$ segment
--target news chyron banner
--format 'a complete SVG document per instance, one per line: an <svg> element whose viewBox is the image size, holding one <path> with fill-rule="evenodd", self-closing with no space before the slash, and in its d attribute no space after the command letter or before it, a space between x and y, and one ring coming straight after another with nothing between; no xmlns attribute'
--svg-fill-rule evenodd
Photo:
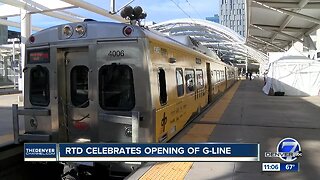
<svg viewBox="0 0 320 180"><path fill-rule="evenodd" d="M155 161L159 162L178 161L196 161L200 162L219 161L259 161L260 154L259 153L259 144L241 144L211 143L189 144L172 144L168 143L164 144L97 144L92 143L82 144L63 143L59 144L44 144L26 143L24 147L24 155L25 161L141 161Z"/></svg>

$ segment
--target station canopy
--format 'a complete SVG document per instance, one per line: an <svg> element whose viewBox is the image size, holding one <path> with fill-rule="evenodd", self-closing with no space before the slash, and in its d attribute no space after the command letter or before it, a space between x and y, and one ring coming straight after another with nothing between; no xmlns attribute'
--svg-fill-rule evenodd
<svg viewBox="0 0 320 180"><path fill-rule="evenodd" d="M241 65L248 63L255 63L259 64L267 62L267 58L266 54L256 50L252 47L248 46L245 38L242 37L233 31L219 24L204 20L194 19L179 19L156 24L150 27L170 36L182 35L189 36L203 45L217 53L217 54L223 61ZM103 16L120 22L127 22L117 14L113 14L109 11L100 7L82 0L52 0L48 1L38 0L0 0L0 23L6 25L16 27L20 27L20 23L10 21L6 19L1 19L2 18L11 17L20 15L20 9L26 10L29 14L34 14L38 13L64 20L68 22L79 22L86 18L81 15L68 11L65 9L80 8ZM42 29L40 27L30 26L34 32Z"/></svg>
<svg viewBox="0 0 320 180"><path fill-rule="evenodd" d="M232 30L228 28L217 23L212 22L205 20L187 18L189 19L182 19L172 20L156 24L150 27L169 36L188 36L197 41L201 44L205 46L216 53L224 62L230 62L235 65L239 66L244 65L246 60L250 63L264 64L267 60L267 55L259 51L258 51L251 47L246 45L245 37L244 38Z"/></svg>
<svg viewBox="0 0 320 180"><path fill-rule="evenodd" d="M294 42L301 42L304 46L310 50L317 50L310 36L310 34L320 28L320 0L246 0L247 4L247 44L254 47L263 52L271 52L286 51Z"/></svg>

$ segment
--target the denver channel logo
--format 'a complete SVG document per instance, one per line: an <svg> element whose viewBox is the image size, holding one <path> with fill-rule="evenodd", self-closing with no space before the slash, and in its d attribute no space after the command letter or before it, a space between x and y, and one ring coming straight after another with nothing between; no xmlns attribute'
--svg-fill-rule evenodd
<svg viewBox="0 0 320 180"><path fill-rule="evenodd" d="M295 161L298 157L302 157L302 154L301 147L298 141L293 138L283 138L278 144L277 148L277 152L265 152L265 157L278 157L282 160L286 162L290 162Z"/></svg>
<svg viewBox="0 0 320 180"><path fill-rule="evenodd" d="M56 160L57 151L56 153L56 151L57 145L52 143L25 143L24 146L24 155L25 161L40 160L40 161L45 160Z"/></svg>

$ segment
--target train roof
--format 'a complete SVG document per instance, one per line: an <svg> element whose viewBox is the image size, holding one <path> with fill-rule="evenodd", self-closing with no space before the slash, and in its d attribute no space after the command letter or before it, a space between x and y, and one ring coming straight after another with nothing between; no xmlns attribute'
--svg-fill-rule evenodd
<svg viewBox="0 0 320 180"><path fill-rule="evenodd" d="M65 42L71 42L82 40L82 41L89 40L97 40L101 41L111 39L119 39L126 38L130 39L143 38L147 38L162 42L175 47L186 50L196 53L201 56L206 56L212 60L217 59L221 60L215 53L202 46L193 39L189 37L182 38L176 37L165 36L165 35L157 31L143 27L131 25L123 23L106 22L94 21L85 21L83 22L71 23L54 26L40 31L32 35L34 43L29 38L26 44L29 46L47 45ZM82 35L75 30L80 27L85 28L85 33ZM64 33L64 32L66 28L73 32L67 36ZM215 61L220 63L225 64L224 62L220 61ZM130 30L126 30L127 27ZM125 33L130 33L129 35Z"/></svg>
<svg viewBox="0 0 320 180"><path fill-rule="evenodd" d="M64 24L51 27L40 31L32 35L35 39L33 43L28 40L27 44L30 45L43 44L47 43L47 44L60 42L86 40L108 39L125 38L123 37L138 38L145 37L143 31L138 27L129 25L129 24L109 22L89 21L84 21L86 22L81 22ZM125 27L131 27L133 31L131 32L130 36L124 35L123 31ZM81 35L75 32L75 29L81 26L85 29L85 34ZM72 34L67 36L63 33L66 27L72 29Z"/></svg>

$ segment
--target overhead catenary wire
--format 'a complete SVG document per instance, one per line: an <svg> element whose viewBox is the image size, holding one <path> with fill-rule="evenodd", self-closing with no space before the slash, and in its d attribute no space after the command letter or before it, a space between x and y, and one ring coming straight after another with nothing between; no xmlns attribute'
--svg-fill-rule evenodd
<svg viewBox="0 0 320 180"><path fill-rule="evenodd" d="M176 5L183 13L191 19L192 19L190 15L180 7L178 3L177 3L173 0L169 0Z"/></svg>
<svg viewBox="0 0 320 180"><path fill-rule="evenodd" d="M191 4L189 1L190 0L185 0L189 5L196 13L199 17L200 19L201 17L199 13L196 8L192 5Z"/></svg>
<svg viewBox="0 0 320 180"><path fill-rule="evenodd" d="M178 6L180 5L173 0L169 0L176 5L184 14L188 17L196 24L196 21L185 11L180 7L182 6ZM199 41L200 40L196 37L196 33L193 37L193 38L200 42L202 41ZM169 30L170 33L171 29L176 25L172 26ZM192 26L192 24L188 24L191 26Z"/></svg>

